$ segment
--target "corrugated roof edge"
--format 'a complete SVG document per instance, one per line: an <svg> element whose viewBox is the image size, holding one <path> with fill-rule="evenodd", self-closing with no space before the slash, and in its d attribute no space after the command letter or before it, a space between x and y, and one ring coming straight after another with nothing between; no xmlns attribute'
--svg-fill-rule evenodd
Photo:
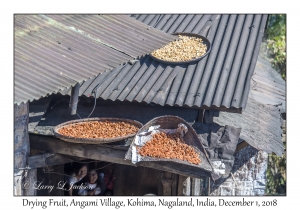
<svg viewBox="0 0 300 210"><path fill-rule="evenodd" d="M59 93L63 94L63 95L70 91L77 83L81 84L86 81L94 77L96 77L105 72L108 72L114 69L119 67L120 66L127 64L127 63L132 61L133 60L129 60L125 62L116 67L111 68L106 70L105 71L98 74L99 75L94 75L88 78L81 81L74 81L74 84L68 87L62 88L52 92L44 96L41 95L40 98L36 98L25 101L21 101L17 102L14 100L14 104L18 105L24 104L28 102L31 102L36 101L42 98L51 96L51 95ZM144 56L146 55L142 55L142 59ZM15 85L14 88L15 90Z"/></svg>
<svg viewBox="0 0 300 210"><path fill-rule="evenodd" d="M87 80L99 75L94 73L93 75L89 75L89 77L82 80L74 80L69 78L69 83L70 81L71 86L67 85L61 86L59 88L45 94L38 93L33 97L28 97L33 95L31 93L27 94L26 95L24 91L22 91L22 88L14 86L14 104L20 105L20 104L28 102L31 102L50 95L58 93L64 90L74 86L77 83L82 83ZM107 71L111 71L113 69L123 65L133 60L138 58L142 58L150 52L143 52L143 54L137 54L133 57L130 58L126 60L124 59L119 65L111 66L111 68L104 69ZM129 16L128 18L134 22L139 26L143 25L145 29L147 27L150 27L145 24L139 22L139 21L132 19ZM170 35L166 34L167 35L163 36L165 41L168 37L170 40ZM153 35L151 33L149 34L142 32L146 35L151 37ZM155 29L154 31L156 32L163 33L162 31ZM22 93L22 92L27 96L25 97L21 97ZM155 36L158 36L159 34L155 34ZM131 26L134 26L133 22ZM30 99L26 100L27 97L29 98ZM115 50L117 49L111 48ZM164 34L160 34L162 35L164 35ZM118 50L117 50L117 51L121 52ZM14 77L15 79L15 74Z"/></svg>

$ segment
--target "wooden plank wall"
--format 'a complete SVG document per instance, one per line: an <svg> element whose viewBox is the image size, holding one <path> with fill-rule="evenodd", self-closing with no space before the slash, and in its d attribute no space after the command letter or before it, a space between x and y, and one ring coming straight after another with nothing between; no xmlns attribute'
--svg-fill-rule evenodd
<svg viewBox="0 0 300 210"><path fill-rule="evenodd" d="M114 172L116 177L114 185L114 195L121 196L142 196L146 194L153 194L158 195L158 187L160 183L159 175L160 177L160 171L154 169L143 167L139 167L129 166L118 164L114 164Z"/></svg>
<svg viewBox="0 0 300 210"><path fill-rule="evenodd" d="M27 159L29 155L30 149L29 143L28 126L29 112L29 108L28 101L27 103L23 103L18 106L15 103L14 108L14 195L18 196L23 195L24 195L23 185L24 179L22 178L25 174L24 175L24 170L21 169L27 167Z"/></svg>

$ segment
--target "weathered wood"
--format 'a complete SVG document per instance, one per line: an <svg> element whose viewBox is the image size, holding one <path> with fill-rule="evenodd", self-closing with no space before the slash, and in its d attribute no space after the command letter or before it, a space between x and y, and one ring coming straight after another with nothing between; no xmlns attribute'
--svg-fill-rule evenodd
<svg viewBox="0 0 300 210"><path fill-rule="evenodd" d="M187 177L184 181L183 184L183 195L188 196L192 195L191 194L191 177Z"/></svg>
<svg viewBox="0 0 300 210"><path fill-rule="evenodd" d="M172 178L171 189L172 192L171 193L172 196L177 196L178 184L178 179L179 175L177 174L172 174Z"/></svg>
<svg viewBox="0 0 300 210"><path fill-rule="evenodd" d="M37 195L37 191L36 190L33 186L33 184L37 182L37 169L31 169L27 171L29 172L28 173L26 178L25 179L25 180L27 184L28 185L24 186L25 190L24 188L24 195L29 196L33 196Z"/></svg>
<svg viewBox="0 0 300 210"><path fill-rule="evenodd" d="M84 158L70 157L72 156L63 155L52 153L44 153L44 154L32 156L28 158L28 165L31 169L43 167L48 166L58 165L72 162L76 161L80 161L84 160Z"/></svg>
<svg viewBox="0 0 300 210"><path fill-rule="evenodd" d="M34 101L30 103L29 112L29 116L28 131L29 133L33 133L35 132L35 128L41 120L49 106L51 99L51 97L45 97L35 101Z"/></svg>
<svg viewBox="0 0 300 210"><path fill-rule="evenodd" d="M119 196L142 196L146 194L162 195L158 193L158 185L160 184L159 175L160 171L151 168L141 167L135 167L117 164L114 164L114 173L116 178L114 183L114 187L113 194Z"/></svg>
<svg viewBox="0 0 300 210"><path fill-rule="evenodd" d="M179 175L178 178L177 193L178 196L182 196L183 194L183 180L187 177Z"/></svg>
<svg viewBox="0 0 300 210"><path fill-rule="evenodd" d="M50 152L83 158L90 159L105 161L115 163L126 165L135 166L142 166L159 170L166 171L177 174L198 178L202 176L210 176L210 173L191 166L187 166L179 164L167 162L168 161L156 162L140 162L135 165L129 160L124 160L126 151L122 150L113 149L109 146L104 144L98 145L79 144L67 142L57 139L53 137L30 134L30 141L33 149L42 150L46 152Z"/></svg>
<svg viewBox="0 0 300 210"><path fill-rule="evenodd" d="M241 115L233 114L224 112L220 112L220 116L218 118L214 118L214 122L222 126L225 125L229 125L242 128L241 132L240 139L247 141L254 148L270 153L274 152L276 155L281 156L284 152L284 146L282 142L282 129L280 129L281 123L282 122L281 115L286 110L285 89L285 85L286 83L278 72L271 67L270 63L259 57L257 63L251 82L249 95L246 106ZM271 91L266 90L263 86L269 86ZM268 81L268 85L266 85L265 81ZM258 82L262 85L257 86Z"/></svg>
<svg viewBox="0 0 300 210"><path fill-rule="evenodd" d="M204 122L207 123L213 123L214 114L214 110L205 110L204 117Z"/></svg>
<svg viewBox="0 0 300 210"><path fill-rule="evenodd" d="M130 168L128 168L123 165L118 164L114 164L114 169L116 180L115 178L114 184L113 195L116 196L125 196L128 192L128 188L126 188L126 186L128 182L126 182L126 179L128 175L128 170L129 172Z"/></svg>
<svg viewBox="0 0 300 210"><path fill-rule="evenodd" d="M37 195L37 192L35 188L31 187L30 186L30 185L32 186L37 180L37 169L32 168L28 162L30 162L28 157L27 163L30 170L28 170L28 174L25 180L27 181L25 182L31 184L26 187L24 187L24 195L33 196ZM33 156L41 154L42 152L38 150L34 150L30 149L30 156ZM30 123L30 118L29 120ZM29 116L30 117L30 113Z"/></svg>
<svg viewBox="0 0 300 210"><path fill-rule="evenodd" d="M146 167L155 168L159 170L165 171L173 173L184 176L188 176L198 178L202 176L211 176L211 174L207 172L200 170L197 168L189 166L185 166L180 164L173 163L165 161L159 162L152 162L149 161L145 162L140 162L135 165L139 166L143 166Z"/></svg>
<svg viewBox="0 0 300 210"><path fill-rule="evenodd" d="M203 180L203 185L202 183L203 188L202 193L201 195L208 196L209 195L208 190L209 192L209 178L208 177L204 177Z"/></svg>
<svg viewBox="0 0 300 210"><path fill-rule="evenodd" d="M64 181L66 177L62 174L66 174L64 172L64 165L56 165L51 167L53 171L51 171L56 173L49 173L49 180L50 180L49 184L55 187L49 194L51 196L63 196L64 194L64 190L60 189L57 189L56 186L58 186L58 183Z"/></svg>
<svg viewBox="0 0 300 210"><path fill-rule="evenodd" d="M180 196L190 196L191 194L191 186L190 179L192 178L185 176L180 176L179 174L178 183L178 190L177 195Z"/></svg>
<svg viewBox="0 0 300 210"><path fill-rule="evenodd" d="M59 189L58 190L58 186L62 186L60 184L64 182L65 178L64 173L64 165L58 165L54 166L50 166L42 168L37 169L37 181L36 186L41 186L39 187L35 187L37 188L36 195L41 196L60 196L64 195L65 190ZM54 187L52 188L48 188L52 186ZM46 187L41 187L44 186Z"/></svg>
<svg viewBox="0 0 300 210"><path fill-rule="evenodd" d="M73 87L72 87L70 99L69 108L69 112L71 115L75 115L77 110L78 99L79 94L80 84L78 83Z"/></svg>
<svg viewBox="0 0 300 210"><path fill-rule="evenodd" d="M193 196L197 196L201 195L201 185L200 187L201 180L197 178L192 178L191 181L191 195Z"/></svg>
<svg viewBox="0 0 300 210"><path fill-rule="evenodd" d="M162 185L162 190L161 195L166 196L171 196L172 194L172 174L169 172L160 172L160 181Z"/></svg>
<svg viewBox="0 0 300 210"><path fill-rule="evenodd" d="M234 152L237 152L246 147L249 145L246 141L242 141L244 142L239 143L236 148L236 151Z"/></svg>
<svg viewBox="0 0 300 210"><path fill-rule="evenodd" d="M209 176L208 178L208 195L212 194L211 193L211 180Z"/></svg>
<svg viewBox="0 0 300 210"><path fill-rule="evenodd" d="M29 156L30 148L29 143L28 128L29 108L28 101L27 103L23 103L19 105L19 106L15 104L14 107L14 182L15 180L14 187L14 195L23 195L23 191L22 187L24 171L20 168L25 168L26 166L27 157Z"/></svg>
<svg viewBox="0 0 300 210"><path fill-rule="evenodd" d="M121 164L128 165L134 165L129 161L124 159L125 155L125 151L119 150L115 150L105 145L78 144L74 143L67 142L54 138L55 137L32 135L34 134L30 135L31 148L34 149L41 150L47 152L52 152L60 154L68 155L82 158L98 160Z"/></svg>
<svg viewBox="0 0 300 210"><path fill-rule="evenodd" d="M205 181L207 178L206 177L202 177L201 179L200 177L200 195L203 196L207 195L206 191L207 191L205 187Z"/></svg>
<svg viewBox="0 0 300 210"><path fill-rule="evenodd" d="M199 109L198 111L197 118L197 122L199 122L203 123L205 110L203 109Z"/></svg>

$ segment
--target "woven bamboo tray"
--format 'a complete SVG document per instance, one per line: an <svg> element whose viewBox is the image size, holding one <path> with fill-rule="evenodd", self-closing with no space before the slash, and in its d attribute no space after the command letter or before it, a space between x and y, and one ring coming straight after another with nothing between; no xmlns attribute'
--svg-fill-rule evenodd
<svg viewBox="0 0 300 210"><path fill-rule="evenodd" d="M194 37L200 38L202 39L204 44L207 46L207 50L205 54L196 58L192 59L193 60L183 61L169 61L160 59L154 56L150 53L150 57L157 61L161 63L164 63L170 65L180 65L194 63L199 61L209 54L211 50L211 46L212 46L210 41L205 37L204 36L193 33L183 32L176 32L178 33L173 33L173 35L180 35Z"/></svg>
<svg viewBox="0 0 300 210"><path fill-rule="evenodd" d="M118 122L124 122L129 123L138 127L138 128L142 128L143 124L137 121L128 119L116 118L108 118L102 117L104 118L89 118L77 120L74 120L63 123L56 126L53 131L55 136L56 137L62 140L69 142L75 143L92 144L98 144L109 143L124 140L130 138L132 138L137 134L135 133L125 136L112 138L76 138L63 135L59 134L58 131L59 129L67 125L73 124L77 124L85 122L98 121Z"/></svg>
<svg viewBox="0 0 300 210"><path fill-rule="evenodd" d="M140 161L167 161L199 168L208 172L212 172L213 170L207 154L205 150L194 129L186 121L179 117L167 115L168 116L161 116L153 119L147 123L142 127L140 129L137 133L137 135L146 130L150 127L156 125L160 125L161 130L162 129L174 129L178 128L178 123L182 123L187 126L188 130L188 132L184 135L183 140L184 138L185 143L193 147L198 154L201 161L200 164L196 165L188 162L189 161L185 161L177 159L155 158L144 156L142 156L142 160ZM132 149L134 142L134 140L133 140L125 156L125 159L132 160Z"/></svg>

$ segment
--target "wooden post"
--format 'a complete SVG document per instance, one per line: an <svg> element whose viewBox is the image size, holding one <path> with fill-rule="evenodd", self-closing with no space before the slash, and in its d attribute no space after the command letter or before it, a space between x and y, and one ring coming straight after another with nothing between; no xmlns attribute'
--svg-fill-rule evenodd
<svg viewBox="0 0 300 210"><path fill-rule="evenodd" d="M14 195L19 196L24 194L22 185L24 182L24 175L29 175L21 168L26 168L27 164L27 159L29 155L30 150L29 141L28 129L29 113L29 103L27 102L28 103L23 103L19 105L19 106L15 104L14 107Z"/></svg>
<svg viewBox="0 0 300 210"><path fill-rule="evenodd" d="M213 115L214 111L212 110L206 110L204 116L204 122L207 123L213 123L213 121L214 113Z"/></svg>
<svg viewBox="0 0 300 210"><path fill-rule="evenodd" d="M211 193L211 180L209 176L208 179L208 197Z"/></svg>
<svg viewBox="0 0 300 210"><path fill-rule="evenodd" d="M167 196L171 196L172 194L172 173L168 172L161 171L160 174L161 187L159 187L159 195Z"/></svg>
<svg viewBox="0 0 300 210"><path fill-rule="evenodd" d="M178 180L178 176L179 175L168 172L160 171L159 174L159 178L160 182L158 188L158 195L169 196L177 196Z"/></svg>
<svg viewBox="0 0 300 210"><path fill-rule="evenodd" d="M201 179L196 178L192 178L191 181L192 181L191 188L192 188L191 191L192 191L191 194L193 196L200 196L201 194Z"/></svg>
<svg viewBox="0 0 300 210"><path fill-rule="evenodd" d="M177 174L172 173L172 181L171 192L172 190L171 195L173 196L177 196L177 195L178 191L177 193L178 187L178 179L179 175Z"/></svg>
<svg viewBox="0 0 300 210"><path fill-rule="evenodd" d="M190 196L191 194L191 178L189 177L179 175L178 182L178 191L177 195L180 196Z"/></svg>
<svg viewBox="0 0 300 210"><path fill-rule="evenodd" d="M199 109L198 112L196 121L202 123L203 123L204 119L205 109Z"/></svg>
<svg viewBox="0 0 300 210"><path fill-rule="evenodd" d="M37 193L36 189L31 186L37 181L37 169L30 169L28 172L28 173L25 179L26 183L30 183L29 184L24 186L24 195L27 196L35 196Z"/></svg>
<svg viewBox="0 0 300 210"><path fill-rule="evenodd" d="M72 87L70 99L69 106L69 112L71 115L75 115L77 110L78 100L80 85L78 82L74 87Z"/></svg>

